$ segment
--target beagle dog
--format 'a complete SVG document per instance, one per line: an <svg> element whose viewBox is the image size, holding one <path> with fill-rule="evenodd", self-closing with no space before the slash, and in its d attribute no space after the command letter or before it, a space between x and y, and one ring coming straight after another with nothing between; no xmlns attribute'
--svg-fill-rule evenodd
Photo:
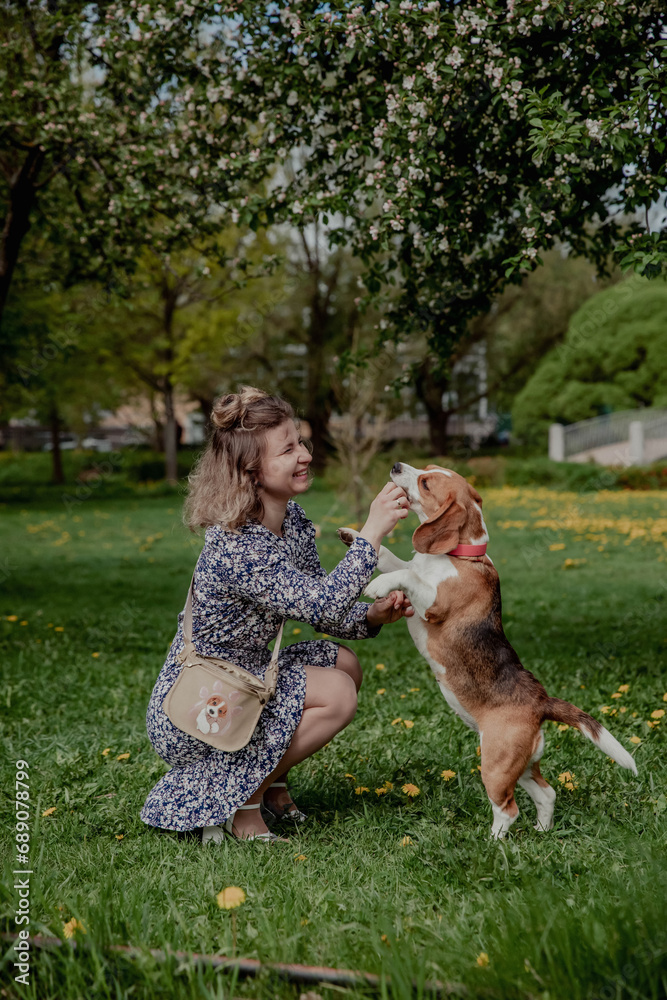
<svg viewBox="0 0 667 1000"><path fill-rule="evenodd" d="M493 810L492 838L502 838L519 815L514 792L517 783L526 790L537 808L536 830L552 829L555 791L541 775L539 763L544 748L543 721L552 720L578 728L595 745L623 767L637 773L633 758L598 721L565 700L549 697L544 687L522 664L502 630L499 576L485 550L488 539L479 493L458 473L431 464L422 470L397 462L391 470L391 480L405 490L410 506L421 522L413 534L414 558L407 563L382 546L377 564L381 574L368 585L364 593L373 599L387 595L393 590L405 591L416 613L406 621L413 641L430 666L447 703L480 738L482 779ZM349 529L339 529L341 540L350 545L357 533Z"/></svg>

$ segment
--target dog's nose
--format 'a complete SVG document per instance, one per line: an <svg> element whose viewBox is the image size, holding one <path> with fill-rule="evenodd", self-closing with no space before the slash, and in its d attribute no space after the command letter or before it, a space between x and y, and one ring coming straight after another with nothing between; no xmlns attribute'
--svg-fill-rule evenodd
<svg viewBox="0 0 667 1000"><path fill-rule="evenodd" d="M391 472L394 474L400 474L401 472L402 467L401 463L398 462L393 465Z"/></svg>

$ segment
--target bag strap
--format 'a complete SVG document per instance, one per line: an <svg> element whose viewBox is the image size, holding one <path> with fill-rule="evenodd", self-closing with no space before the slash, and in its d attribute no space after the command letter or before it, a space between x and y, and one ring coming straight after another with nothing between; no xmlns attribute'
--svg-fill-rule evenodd
<svg viewBox="0 0 667 1000"><path fill-rule="evenodd" d="M183 634L185 642L184 656L185 660L199 655L194 645L192 634L192 600L194 581L194 571L193 573L187 597L184 615L183 628ZM278 657L281 645L285 620L283 619L277 635L271 659L265 675L265 683L269 697L274 696L278 673Z"/></svg>

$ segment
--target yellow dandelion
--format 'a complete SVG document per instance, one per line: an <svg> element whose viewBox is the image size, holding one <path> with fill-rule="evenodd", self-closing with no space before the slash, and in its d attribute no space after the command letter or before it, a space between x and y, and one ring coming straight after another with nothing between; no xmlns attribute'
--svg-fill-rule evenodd
<svg viewBox="0 0 667 1000"><path fill-rule="evenodd" d="M419 692L421 688L417 687L412 687L414 688L410 688L409 691L410 693Z"/></svg>
<svg viewBox="0 0 667 1000"><path fill-rule="evenodd" d="M110 747L107 747L101 752L103 756L107 756L108 755L110 751Z"/></svg>
<svg viewBox="0 0 667 1000"><path fill-rule="evenodd" d="M399 724L403 721L401 717L394 719L391 723L392 726Z"/></svg>
<svg viewBox="0 0 667 1000"><path fill-rule="evenodd" d="M384 786L388 791L393 790L394 786L393 783L387 780L386 782L385 780Z"/></svg>
<svg viewBox="0 0 667 1000"><path fill-rule="evenodd" d="M98 652L94 652L91 654L93 658L98 658L100 655L100 653Z"/></svg>
<svg viewBox="0 0 667 1000"><path fill-rule="evenodd" d="M69 939L73 937L76 931L80 931L83 933L88 933L82 923L75 918L73 918L63 925L63 933L65 938Z"/></svg>
<svg viewBox="0 0 667 1000"><path fill-rule="evenodd" d="M413 844L413 842L411 838L407 835L402 838L401 842L401 846L407 846Z"/></svg>
<svg viewBox="0 0 667 1000"><path fill-rule="evenodd" d="M349 778L353 780L355 779L355 776L353 774L347 773L344 776L345 778Z"/></svg>
<svg viewBox="0 0 667 1000"><path fill-rule="evenodd" d="M557 551L565 549L565 543L554 543L549 546L549 550L552 551Z"/></svg>
<svg viewBox="0 0 667 1000"><path fill-rule="evenodd" d="M28 623L28 621L27 620L23 620L18 623L22 626L26 626Z"/></svg>
<svg viewBox="0 0 667 1000"><path fill-rule="evenodd" d="M613 699L617 699L622 697L622 693L620 692L616 692L611 695L612 700Z"/></svg>
<svg viewBox="0 0 667 1000"><path fill-rule="evenodd" d="M654 719L661 719L665 714L665 710L661 709L655 709L651 714L651 718Z"/></svg>
<svg viewBox="0 0 667 1000"><path fill-rule="evenodd" d="M403 792L410 797L414 797L420 794L420 789L415 785L411 783L407 783L402 786Z"/></svg>
<svg viewBox="0 0 667 1000"><path fill-rule="evenodd" d="M298 854L294 856L296 861L305 861L307 857L303 854Z"/></svg>
<svg viewBox="0 0 667 1000"><path fill-rule="evenodd" d="M633 736L629 738L630 742L637 745L641 743L641 739L637 736Z"/></svg>
<svg viewBox="0 0 667 1000"><path fill-rule="evenodd" d="M57 807L51 807L42 812L42 816L45 817L52 815L56 810Z"/></svg>
<svg viewBox="0 0 667 1000"><path fill-rule="evenodd" d="M295 635L300 634L302 630L300 629L302 628L295 628L292 630L292 634Z"/></svg>
<svg viewBox="0 0 667 1000"><path fill-rule="evenodd" d="M569 781L565 782L564 787L570 790L573 790L575 786L573 782Z"/></svg>
<svg viewBox="0 0 667 1000"><path fill-rule="evenodd" d="M387 692L385 688L381 688L376 690L378 695L382 695Z"/></svg>
<svg viewBox="0 0 667 1000"><path fill-rule="evenodd" d="M627 712L628 710L627 706L622 706L619 708L619 712L622 714Z"/></svg>
<svg viewBox="0 0 667 1000"><path fill-rule="evenodd" d="M487 967L489 964L489 955L485 952L481 952L476 959L476 964L480 967Z"/></svg>
<svg viewBox="0 0 667 1000"><path fill-rule="evenodd" d="M667 702L667 693L665 693L662 700L665 702Z"/></svg>
<svg viewBox="0 0 667 1000"><path fill-rule="evenodd" d="M626 693L629 691L630 685L628 684L623 684L619 686L618 691L621 693Z"/></svg>
<svg viewBox="0 0 667 1000"><path fill-rule="evenodd" d="M569 770L558 775L558 780L563 783L573 778L573 774Z"/></svg>
<svg viewBox="0 0 667 1000"><path fill-rule="evenodd" d="M364 792L368 792L371 790L367 787L363 786L359 786L354 789L355 793L355 794L360 795L364 793Z"/></svg>
<svg viewBox="0 0 667 1000"><path fill-rule="evenodd" d="M125 837L124 836L123 834L118 834L120 835L116 835L116 839L120 841L121 840Z"/></svg>
<svg viewBox="0 0 667 1000"><path fill-rule="evenodd" d="M48 623L47 626L49 628L54 628L53 623Z"/></svg>
<svg viewBox="0 0 667 1000"><path fill-rule="evenodd" d="M130 754L131 753L127 752L121 754L117 756L116 760L122 760L130 758Z"/></svg>
<svg viewBox="0 0 667 1000"><path fill-rule="evenodd" d="M569 729L570 728L568 724L562 724L557 727L559 732L563 732Z"/></svg>
<svg viewBox="0 0 667 1000"><path fill-rule="evenodd" d="M610 710L610 706L606 705L600 707L600 712L603 714L608 714Z"/></svg>
<svg viewBox="0 0 667 1000"><path fill-rule="evenodd" d="M306 926L309 924L309 920L306 918L302 918L300 922L301 927Z"/></svg>
<svg viewBox="0 0 667 1000"><path fill-rule="evenodd" d="M375 794L379 796L387 794L388 789L385 787L375 788Z"/></svg>
<svg viewBox="0 0 667 1000"><path fill-rule="evenodd" d="M381 663L377 663L375 667L376 670L381 671L385 670L385 664Z"/></svg>
<svg viewBox="0 0 667 1000"><path fill-rule="evenodd" d="M481 745L478 745L476 748L476 755L479 756L481 755Z"/></svg>
<svg viewBox="0 0 667 1000"><path fill-rule="evenodd" d="M446 781L450 780L456 776L456 772L452 770L446 769L441 772L441 777Z"/></svg>
<svg viewBox="0 0 667 1000"><path fill-rule="evenodd" d="M56 626L54 629L54 631L58 632L62 632L64 631L64 627L60 626Z"/></svg>
<svg viewBox="0 0 667 1000"><path fill-rule="evenodd" d="M235 886L229 886L220 891L216 896L216 900L219 908L228 910L233 909L243 904L246 899L246 894L242 888Z"/></svg>
<svg viewBox="0 0 667 1000"><path fill-rule="evenodd" d="M382 934L381 937L381 941L388 945L389 945L388 937L386 934Z"/></svg>
<svg viewBox="0 0 667 1000"><path fill-rule="evenodd" d="M403 723L404 726L409 729L413 728L414 724L414 721L410 720L404 720Z"/></svg>
<svg viewBox="0 0 667 1000"><path fill-rule="evenodd" d="M6 620L12 622L14 622L18 620L18 616L16 615L9 615L11 616L6 616Z"/></svg>

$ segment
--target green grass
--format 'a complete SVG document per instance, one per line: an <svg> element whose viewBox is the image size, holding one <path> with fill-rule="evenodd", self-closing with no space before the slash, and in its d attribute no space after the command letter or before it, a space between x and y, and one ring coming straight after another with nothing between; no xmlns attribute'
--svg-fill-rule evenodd
<svg viewBox="0 0 667 1000"><path fill-rule="evenodd" d="M452 984L456 995L503 998L660 998L667 992L664 864L666 807L663 727L650 713L665 707L665 526L664 493L569 493L507 488L483 490L492 556L500 572L507 634L524 662L554 694L571 700L603 721L638 761L638 779L615 765L576 732L547 724L543 771L558 789L555 830L537 834L531 801L518 789L520 816L504 843L489 841L491 814L478 772L477 738L449 710L409 638L405 622L385 627L378 638L354 645L366 674L357 717L327 748L293 772L294 795L311 819L287 847L228 843L203 851L195 837L156 832L138 819L144 797L167 767L152 750L143 723L149 695L170 644L200 544L180 523L180 496L105 499L96 494L75 507L54 499L1 507L0 607L2 771L2 930L15 932L13 762L22 757L31 764L31 931L62 936L64 922L76 917L86 929L75 952L68 947L33 956L32 986L16 987L9 951L0 962L1 995L48 998L103 997L296 997L309 986L290 985L269 974L238 984L230 973L114 953L111 944L231 955L233 944L232 914L219 910L214 896L228 884L244 887L248 899L236 913L237 954L265 961L331 965L392 976L392 996L431 995L424 981L437 979ZM321 530L320 554L330 569L343 555L334 526L350 522L350 514L331 492L315 487L302 502ZM395 552L409 556L412 522L395 531ZM294 623L286 628L286 641L313 637L310 626ZM420 788L412 800L401 789L406 782ZM557 778L568 770L574 776L569 790ZM372 992L361 986L343 992L360 997ZM341 991L317 986L325 999ZM457 772L451 781L440 778L443 768Z"/></svg>

